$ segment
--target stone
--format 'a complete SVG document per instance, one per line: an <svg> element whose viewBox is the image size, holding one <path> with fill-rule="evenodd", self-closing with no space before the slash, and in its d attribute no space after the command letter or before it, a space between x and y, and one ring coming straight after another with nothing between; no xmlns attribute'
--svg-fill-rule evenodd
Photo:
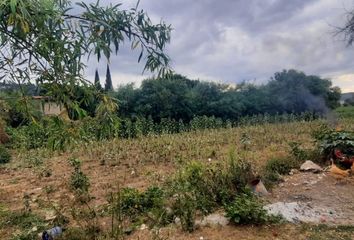
<svg viewBox="0 0 354 240"><path fill-rule="evenodd" d="M306 162L301 165L300 170L303 171L308 171L316 173L321 172L323 170L320 166L316 164L311 161L307 160Z"/></svg>
<svg viewBox="0 0 354 240"><path fill-rule="evenodd" d="M140 227L140 230L144 230L148 228L146 224L142 224Z"/></svg>
<svg viewBox="0 0 354 240"><path fill-rule="evenodd" d="M251 182L251 188L254 194L258 195L259 196L265 196L269 195L269 193L263 183L260 179L257 179Z"/></svg>
<svg viewBox="0 0 354 240"><path fill-rule="evenodd" d="M56 218L56 212L53 210L47 210L45 213L45 219L46 221L50 221Z"/></svg>
<svg viewBox="0 0 354 240"><path fill-rule="evenodd" d="M197 220L196 223L196 225L203 226L225 226L229 224L229 219L224 216L223 214L218 213L214 213L205 217L201 220Z"/></svg>
<svg viewBox="0 0 354 240"><path fill-rule="evenodd" d="M300 172L296 169L291 169L291 172L290 170L289 175L293 175L298 173Z"/></svg>
<svg viewBox="0 0 354 240"><path fill-rule="evenodd" d="M181 223L181 219L178 217L176 217L174 221L176 225L180 225Z"/></svg>

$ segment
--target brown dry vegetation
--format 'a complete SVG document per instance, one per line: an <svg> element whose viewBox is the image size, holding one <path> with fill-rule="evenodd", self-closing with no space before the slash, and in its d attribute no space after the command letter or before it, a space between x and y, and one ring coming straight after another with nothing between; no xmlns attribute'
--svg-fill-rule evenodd
<svg viewBox="0 0 354 240"><path fill-rule="evenodd" d="M107 203L107 194L125 186L144 189L152 185L163 183L179 168L192 160L209 164L216 161L224 161L228 159L230 150L235 150L238 157L251 161L255 170L259 171L269 159L277 157L287 158L290 153L289 142L300 142L304 148L313 148L314 144L311 134L321 123L319 120L312 122L300 122L277 124L269 124L228 129L193 132L171 135L153 136L136 139L122 140L118 139L104 142L95 142L80 146L67 153L51 153L44 149L28 151L22 150L14 150L12 162L0 168L0 207L8 212L18 211L24 208L24 194L30 195L30 205L32 212L44 217L53 207L59 209L63 215L70 216L70 210L76 206L74 194L69 190L69 181L72 170L68 162L69 157L80 158L83 162L82 170L89 178L91 183L90 194L94 199L89 204L98 211ZM277 237L281 239L290 239L297 235L301 239L327 239L325 238L308 238L314 232L299 226L283 225L279 227L238 227L228 226L222 229L202 228L191 234L183 233L173 225L162 230L161 236L168 236L168 239L198 239L202 237L206 239L273 239ZM129 239L153 239L152 232L138 231ZM0 229L1 239L10 239L17 227ZM354 130L354 120L341 120L341 127L348 130ZM108 226L110 220L103 217L99 222L103 227ZM343 237L337 239L353 239L345 231ZM79 221L71 221L70 226L81 226ZM325 232L337 231L328 228ZM249 141L242 141L246 136Z"/></svg>

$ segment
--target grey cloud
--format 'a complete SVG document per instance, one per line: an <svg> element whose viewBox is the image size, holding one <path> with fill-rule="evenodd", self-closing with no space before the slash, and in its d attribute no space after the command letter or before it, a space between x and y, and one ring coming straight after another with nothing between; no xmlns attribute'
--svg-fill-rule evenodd
<svg viewBox="0 0 354 240"><path fill-rule="evenodd" d="M335 77L344 74L354 73L352 66L354 49L346 48L345 43L334 38L332 25L342 25L344 18L345 8L353 8L353 0L261 0L168 0L141 0L140 7L147 11L153 20L163 20L172 24L173 30L171 43L166 50L172 59L172 65L177 72L190 76L218 80L228 82L238 82L249 79L257 79L262 82L270 77L274 72L289 68L302 70L309 74L316 74ZM128 46L111 60L111 73L115 73L140 75L143 68L142 64L137 63L137 52L131 52ZM96 66L104 73L105 63L97 65L94 61L90 61L87 75L92 77ZM117 1L100 0L102 4L123 2L123 8L128 8L136 4L133 0Z"/></svg>

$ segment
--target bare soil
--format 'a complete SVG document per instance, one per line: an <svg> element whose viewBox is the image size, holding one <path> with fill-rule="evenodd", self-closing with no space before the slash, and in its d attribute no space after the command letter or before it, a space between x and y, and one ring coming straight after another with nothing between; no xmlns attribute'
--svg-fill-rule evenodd
<svg viewBox="0 0 354 240"><path fill-rule="evenodd" d="M305 205L314 210L319 216L319 223L334 225L354 225L354 177L338 179L327 173L322 173L300 172L293 175L285 177L283 183L279 184L272 192L268 199L271 203L278 202L297 202Z"/></svg>

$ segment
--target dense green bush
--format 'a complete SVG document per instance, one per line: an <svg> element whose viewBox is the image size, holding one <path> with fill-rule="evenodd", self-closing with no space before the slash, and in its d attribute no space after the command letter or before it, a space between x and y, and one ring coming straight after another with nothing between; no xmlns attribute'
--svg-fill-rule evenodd
<svg viewBox="0 0 354 240"><path fill-rule="evenodd" d="M11 154L9 152L4 146L0 144L0 164L4 164L10 162L11 158Z"/></svg>
<svg viewBox="0 0 354 240"><path fill-rule="evenodd" d="M350 156L354 154L354 132L346 131L337 131L324 126L319 129L313 133L316 140L317 146L319 151L322 155L324 160L329 160L330 158L337 159L334 155L334 150L337 149L341 151L341 152Z"/></svg>
<svg viewBox="0 0 354 240"><path fill-rule="evenodd" d="M245 193L239 194L233 202L225 206L226 216L229 217L232 222L238 224L262 224L268 222L271 218L267 213L262 204L253 194L248 192L249 193Z"/></svg>

